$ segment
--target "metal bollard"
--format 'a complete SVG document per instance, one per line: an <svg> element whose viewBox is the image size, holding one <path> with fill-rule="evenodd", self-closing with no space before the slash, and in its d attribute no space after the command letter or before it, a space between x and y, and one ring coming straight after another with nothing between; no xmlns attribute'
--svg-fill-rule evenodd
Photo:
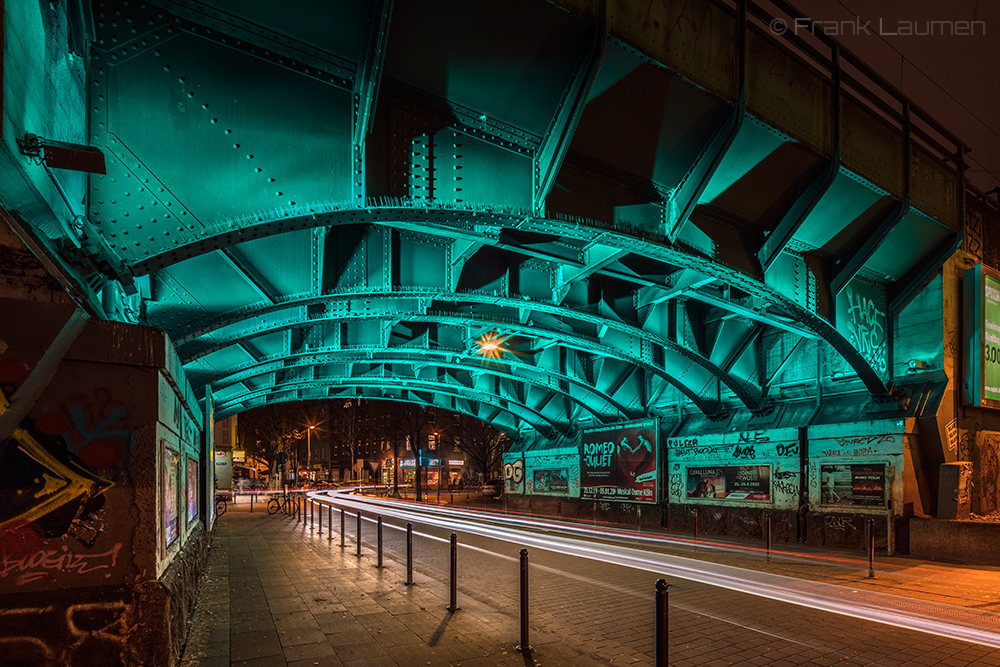
<svg viewBox="0 0 1000 667"><path fill-rule="evenodd" d="M656 615L655 622L655 667L668 667L668 600L667 596L668 584L663 578L657 580L655 584L656 596L655 611Z"/></svg>
<svg viewBox="0 0 1000 667"><path fill-rule="evenodd" d="M868 547L869 565L867 578L875 578L874 565L875 537L875 519L867 519L868 537Z"/></svg>
<svg viewBox="0 0 1000 667"><path fill-rule="evenodd" d="M250 501L250 512L253 513L254 496L255 495L251 494Z"/></svg>
<svg viewBox="0 0 1000 667"><path fill-rule="evenodd" d="M361 536L362 520L361 512L359 509L357 512L357 550L356 554L359 558L361 556L362 534Z"/></svg>
<svg viewBox="0 0 1000 667"><path fill-rule="evenodd" d="M533 650L529 643L528 626L528 549L522 548L519 553L520 557L520 642L514 649L522 653L529 653Z"/></svg>
<svg viewBox="0 0 1000 667"><path fill-rule="evenodd" d="M295 512L294 510L297 525L300 522L301 510L301 499L295 496L294 501Z"/></svg>
<svg viewBox="0 0 1000 667"><path fill-rule="evenodd" d="M771 560L771 517L770 513L766 513L766 528L767 532L766 539L766 559L769 564Z"/></svg>
<svg viewBox="0 0 1000 667"><path fill-rule="evenodd" d="M448 608L449 611L454 612L458 610L457 599L457 535L453 532L450 536L450 605Z"/></svg>
<svg viewBox="0 0 1000 667"><path fill-rule="evenodd" d="M340 547L343 548L345 547L345 512L344 508L341 509L340 526L340 532L341 540Z"/></svg>
<svg viewBox="0 0 1000 667"><path fill-rule="evenodd" d="M323 531L322 528L322 505L321 505L318 512L318 530L316 534L321 535Z"/></svg>
<svg viewBox="0 0 1000 667"><path fill-rule="evenodd" d="M383 568L383 520L381 515L377 515L377 568Z"/></svg>
<svg viewBox="0 0 1000 667"><path fill-rule="evenodd" d="M333 537L333 506L329 504L328 509L328 524L329 528L328 533L328 541L332 541Z"/></svg>
<svg viewBox="0 0 1000 667"><path fill-rule="evenodd" d="M311 529L315 524L314 514L315 508L315 503L311 498L309 501L309 524Z"/></svg>
<svg viewBox="0 0 1000 667"><path fill-rule="evenodd" d="M406 559L407 575L405 584L410 586L413 582L413 564L412 541L412 524L408 522L406 525L407 531L407 536L406 540L407 544L407 552Z"/></svg>

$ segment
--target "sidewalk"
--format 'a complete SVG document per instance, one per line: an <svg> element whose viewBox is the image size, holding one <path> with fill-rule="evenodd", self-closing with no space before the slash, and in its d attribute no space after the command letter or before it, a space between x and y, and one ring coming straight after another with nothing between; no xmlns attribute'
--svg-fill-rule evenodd
<svg viewBox="0 0 1000 667"><path fill-rule="evenodd" d="M526 659L513 648L519 635L518 619L463 597L458 613L448 612L447 588L415 572L413 586L405 586L405 571L396 564L387 568L361 567L352 544L341 550L338 536L318 535L280 514L269 516L257 505L253 514L241 503L220 517L182 660L181 667L391 667L415 665L481 667L498 665L524 667ZM535 662L553 667L576 665L583 667L601 665L553 636L535 631L531 637ZM364 565L372 555L365 550Z"/></svg>
<svg viewBox="0 0 1000 667"><path fill-rule="evenodd" d="M459 595L460 611L448 612L447 570L438 569L431 579L414 572L415 586L405 586L405 568L387 559L387 568L378 569L367 545L359 561L350 534L343 550L336 531L331 541L325 525L323 535L280 514L271 516L242 502L220 518L181 666L299 666L407 667L415 665L479 667L599 665L652 662L652 616L627 600L597 625L608 630L592 637L587 626L575 626L565 614L600 616L595 606L612 602L597 589L593 602L573 611L558 602L566 596L565 585L546 586L544 567L532 581L532 599L546 600L559 614L532 612L530 641L535 651L529 657L513 650L519 636L517 586L510 581L475 598ZM852 631L848 616L837 622L845 628L827 627L822 637L844 636L845 647L824 646L825 655L810 647L782 646L783 659L760 662L760 656L772 648L760 646L761 629L717 624L708 628L705 613L693 613L683 595L702 600L706 594L683 584L671 597L671 665L832 665L830 655L843 655L843 665L1000 665L1000 651L873 624ZM770 564L754 542L751 550L721 551L703 543L662 549L676 554L756 570L984 610L1000 610L1000 568L969 567L900 558L878 558L875 579L867 579L867 561L861 555L795 547L799 559L776 554ZM776 612L789 635L822 622L815 612L796 608L773 611L774 604L762 598L737 603L717 594L722 615L728 606L760 606L759 618ZM906 657L881 655L877 661L849 660L865 637L896 637L895 642L919 644ZM728 632L727 647L714 646L711 660L701 652L721 630ZM483 570L484 590L502 574ZM566 564L566 577L590 576L585 569L574 575Z"/></svg>

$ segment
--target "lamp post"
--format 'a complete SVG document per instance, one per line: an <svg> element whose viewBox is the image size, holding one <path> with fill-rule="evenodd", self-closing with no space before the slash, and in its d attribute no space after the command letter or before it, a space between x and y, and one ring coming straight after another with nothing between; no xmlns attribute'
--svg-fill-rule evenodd
<svg viewBox="0 0 1000 667"><path fill-rule="evenodd" d="M314 425L309 425L307 432L307 480L311 481L312 470L311 463L311 434L315 427Z"/></svg>

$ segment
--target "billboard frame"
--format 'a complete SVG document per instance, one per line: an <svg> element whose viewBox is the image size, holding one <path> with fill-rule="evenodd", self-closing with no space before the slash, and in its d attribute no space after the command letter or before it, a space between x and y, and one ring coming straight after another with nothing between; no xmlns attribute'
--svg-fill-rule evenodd
<svg viewBox="0 0 1000 667"><path fill-rule="evenodd" d="M1000 290L1000 272L980 263L965 270L963 276L963 321L965 333L965 352L963 356L963 402L967 405L983 408L1000 409L1000 391L993 392L998 398L987 398L986 375L987 364L1000 364L1000 342L993 342L992 347L993 362L988 359L987 339L988 329L994 331L997 338L1000 339L1000 321L993 327L987 327L986 312L986 301L987 279L997 283L996 289Z"/></svg>
<svg viewBox="0 0 1000 667"><path fill-rule="evenodd" d="M600 502L627 502L656 505L663 501L663 468L659 432L659 420L656 416L642 419L601 425L586 429L581 432L580 449L580 487L579 491L581 500ZM626 494L611 493L611 489L628 489L634 491L637 487L612 483L612 465L619 454L606 453L609 481L607 485L591 484L585 485L585 481L593 481L595 466L586 464L585 442L588 438L588 434L621 430L640 429L650 432L653 439L652 445L654 466L653 475L653 497L649 500L641 500ZM613 444L620 439L616 436L613 441L603 444ZM635 482L640 482L638 476Z"/></svg>

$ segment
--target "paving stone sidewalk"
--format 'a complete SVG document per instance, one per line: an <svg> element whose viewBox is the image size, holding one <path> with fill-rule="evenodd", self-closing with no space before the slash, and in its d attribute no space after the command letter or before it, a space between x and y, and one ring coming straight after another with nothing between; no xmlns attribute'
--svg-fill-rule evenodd
<svg viewBox="0 0 1000 667"><path fill-rule="evenodd" d="M536 631L530 636L534 653L527 657L514 649L519 635L519 618L498 612L475 600L460 595L460 611L450 613L447 588L414 572L414 586L405 585L405 569L361 567L351 544L341 550L339 541L313 535L299 535L293 519L231 509L218 522L209 560L180 667L409 667L414 665L480 667L537 665L586 667L606 664L581 653L550 633Z"/></svg>
<svg viewBox="0 0 1000 667"><path fill-rule="evenodd" d="M531 655L513 650L519 636L516 551L494 555L485 543L478 550L470 536L461 540L472 552L460 552L459 612L449 613L447 548L443 541L422 543L414 586L405 586L405 566L386 557L386 568L377 569L367 534L362 557L356 555L352 521L348 521L346 548L340 548L340 538L289 518L233 506L219 521L181 667L258 666L478 667L652 664L654 655L650 573L539 550L532 555ZM1000 650L827 613L691 582L670 582L671 667L715 667L754 664L782 667L832 665L867 666L1000 666ZM1000 607L1000 568L970 568L903 558L880 558L878 579L867 579L851 555L813 550L813 558L766 561L758 551L716 550L703 543L691 556L737 566L914 598L984 610ZM400 531L387 531L387 554L400 551Z"/></svg>

